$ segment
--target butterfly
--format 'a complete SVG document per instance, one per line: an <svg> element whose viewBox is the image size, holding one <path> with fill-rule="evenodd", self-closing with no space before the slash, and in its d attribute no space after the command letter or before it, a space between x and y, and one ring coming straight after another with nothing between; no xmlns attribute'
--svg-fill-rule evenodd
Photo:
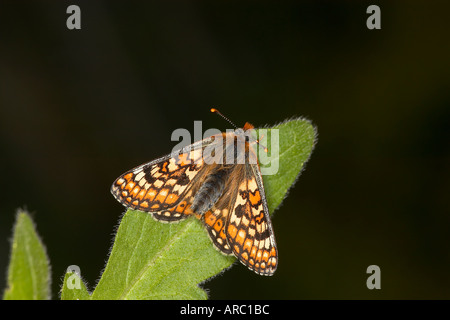
<svg viewBox="0 0 450 320"><path fill-rule="evenodd" d="M128 208L150 213L154 219L164 222L175 222L193 216L202 221L213 244L224 255L233 255L248 268L261 275L273 275L277 267L278 257L276 242L270 217L261 173L253 145L260 142L249 134L255 128L247 122L244 127L214 135L175 151L170 154L139 166L126 172L116 179L111 188L111 192L119 202ZM231 123L233 123L215 109L210 109Z"/></svg>

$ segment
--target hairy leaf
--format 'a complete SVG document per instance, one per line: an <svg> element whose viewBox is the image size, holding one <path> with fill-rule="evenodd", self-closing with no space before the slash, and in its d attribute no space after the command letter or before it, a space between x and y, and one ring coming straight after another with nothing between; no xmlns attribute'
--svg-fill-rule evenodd
<svg viewBox="0 0 450 320"><path fill-rule="evenodd" d="M61 294L61 300L89 300L91 297L87 289L85 284L78 273L70 271L67 271L65 275L62 289Z"/></svg>
<svg viewBox="0 0 450 320"><path fill-rule="evenodd" d="M292 187L303 169L311 154L316 141L316 130L312 124L307 120L303 119L296 119L284 122L269 129L267 135L261 139L261 144L267 146L272 157L268 156L273 162L278 160L278 173L269 175L263 175L264 184L269 210L272 213L279 206L286 195L290 187ZM278 130L279 144L273 143L272 136L272 130ZM261 164L262 168L275 165L271 163L268 165Z"/></svg>
<svg viewBox="0 0 450 320"><path fill-rule="evenodd" d="M50 267L45 248L38 236L32 221L28 214L24 210L19 210L16 217L16 222L14 227L11 251L11 256L8 271L7 289L5 290L4 297L5 300L39 300L50 299Z"/></svg>
<svg viewBox="0 0 450 320"><path fill-rule="evenodd" d="M233 262L234 258L223 256L214 249L202 226L198 220L190 218L179 223L165 224L154 220L149 214L136 211L128 210L122 219L108 263L99 283L92 295L92 299L207 299L206 293L198 287L199 283L218 273Z"/></svg>

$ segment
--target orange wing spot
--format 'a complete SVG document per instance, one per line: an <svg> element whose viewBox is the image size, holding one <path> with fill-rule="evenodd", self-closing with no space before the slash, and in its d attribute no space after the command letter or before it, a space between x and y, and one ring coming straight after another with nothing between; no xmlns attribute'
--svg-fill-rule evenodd
<svg viewBox="0 0 450 320"><path fill-rule="evenodd" d="M218 232L221 232L219 231L223 228L223 224L222 220L219 219L219 221L218 219L214 225L214 229Z"/></svg>
<svg viewBox="0 0 450 320"><path fill-rule="evenodd" d="M157 204L153 204L151 207L151 209L158 209L160 206Z"/></svg>
<svg viewBox="0 0 450 320"><path fill-rule="evenodd" d="M132 199L131 197L127 197L126 201L130 203L131 203Z"/></svg>
<svg viewBox="0 0 450 320"><path fill-rule="evenodd" d="M168 172L168 171L167 167L168 163L167 161L163 163L161 170L161 172Z"/></svg>
<svg viewBox="0 0 450 320"><path fill-rule="evenodd" d="M131 196L135 198L141 189L139 186L136 186L130 194Z"/></svg>
<svg viewBox="0 0 450 320"><path fill-rule="evenodd" d="M142 200L144 197L147 191L148 190L142 189L141 190L137 196L136 198L140 200Z"/></svg>
<svg viewBox="0 0 450 320"><path fill-rule="evenodd" d="M161 190L158 194L155 200L161 203L164 203L169 191L169 189L165 188Z"/></svg>
<svg viewBox="0 0 450 320"><path fill-rule="evenodd" d="M248 258L248 253L247 252L243 252L241 256L243 259L247 261L249 257Z"/></svg>
<svg viewBox="0 0 450 320"><path fill-rule="evenodd" d="M276 267L276 262L277 262L276 258L272 258L271 261L272 261L271 264L273 267Z"/></svg>
<svg viewBox="0 0 450 320"><path fill-rule="evenodd" d="M268 262L269 257L269 253L268 251L264 251L262 255L262 260L266 262Z"/></svg>
<svg viewBox="0 0 450 320"><path fill-rule="evenodd" d="M185 166L186 165L191 164L191 160L189 159L188 158L188 153L183 153L178 156L177 164L181 166Z"/></svg>
<svg viewBox="0 0 450 320"><path fill-rule="evenodd" d="M258 250L257 254L256 255L256 259L254 260L258 261L261 261L262 254L262 250Z"/></svg>
<svg viewBox="0 0 450 320"><path fill-rule="evenodd" d="M250 253L250 257L254 258L256 257L257 247L255 246L253 246Z"/></svg>
<svg viewBox="0 0 450 320"><path fill-rule="evenodd" d="M235 241L241 245L243 245L246 235L246 234L245 230L241 229L240 229L235 240Z"/></svg>
<svg viewBox="0 0 450 320"><path fill-rule="evenodd" d="M116 183L118 184L116 185L120 185L119 186L123 184L125 181L123 178L119 178Z"/></svg>
<svg viewBox="0 0 450 320"><path fill-rule="evenodd" d="M276 255L276 250L273 246L270 252L270 256L275 257Z"/></svg>
<svg viewBox="0 0 450 320"><path fill-rule="evenodd" d="M237 254L239 254L240 250L239 246L235 245L234 244L234 249Z"/></svg>
<svg viewBox="0 0 450 320"><path fill-rule="evenodd" d="M151 202L155 198L156 194L156 190L152 188L153 189L149 189L149 190L144 198L144 200L149 200Z"/></svg>
<svg viewBox="0 0 450 320"><path fill-rule="evenodd" d="M249 194L249 200L252 205L254 205L258 203L260 200L261 202L261 196L258 190L257 189L254 196L250 191Z"/></svg>
<svg viewBox="0 0 450 320"><path fill-rule="evenodd" d="M173 193L170 193L165 200L165 203L170 204L172 204L178 200L178 196Z"/></svg>
<svg viewBox="0 0 450 320"><path fill-rule="evenodd" d="M259 215L256 217L255 216L255 220L258 224L259 226L264 218L264 213L262 210Z"/></svg>
<svg viewBox="0 0 450 320"><path fill-rule="evenodd" d="M149 206L148 202L147 201L143 201L145 202L142 202L140 206L143 208L148 208Z"/></svg>
<svg viewBox="0 0 450 320"><path fill-rule="evenodd" d="M122 194L123 197L127 197L128 196L128 192L127 191L123 191Z"/></svg>
<svg viewBox="0 0 450 320"><path fill-rule="evenodd" d="M136 206L139 204L138 200L135 200L131 203Z"/></svg>
<svg viewBox="0 0 450 320"><path fill-rule="evenodd" d="M183 201L179 203L175 210L180 213L184 213L183 212L186 208L187 202L185 201Z"/></svg>
<svg viewBox="0 0 450 320"><path fill-rule="evenodd" d="M249 252L251 251L253 243L253 240L252 240L248 238L248 239L245 240L244 244L243 249Z"/></svg>
<svg viewBox="0 0 450 320"><path fill-rule="evenodd" d="M237 229L234 225L230 224L229 223L228 229L227 231L229 236L234 239L235 238L237 233Z"/></svg>
<svg viewBox="0 0 450 320"><path fill-rule="evenodd" d="M123 177L123 178L129 182L132 178L133 177L133 173L129 172L131 173L129 173Z"/></svg>
<svg viewBox="0 0 450 320"><path fill-rule="evenodd" d="M130 181L125 187L124 189L129 191L131 192L135 186L136 184L132 181Z"/></svg>
<svg viewBox="0 0 450 320"><path fill-rule="evenodd" d="M217 216L213 215L211 211L209 211L205 213L204 218L205 223L210 226L213 226L216 221L216 217Z"/></svg>
<svg viewBox="0 0 450 320"><path fill-rule="evenodd" d="M247 261L249 262L249 264L253 266L254 265L254 261L255 260L251 259Z"/></svg>

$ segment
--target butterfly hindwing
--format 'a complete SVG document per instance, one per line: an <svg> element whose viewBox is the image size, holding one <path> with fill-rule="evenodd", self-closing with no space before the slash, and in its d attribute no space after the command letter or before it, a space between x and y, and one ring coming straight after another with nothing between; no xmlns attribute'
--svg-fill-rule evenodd
<svg viewBox="0 0 450 320"><path fill-rule="evenodd" d="M229 208L218 208L214 206L213 208L205 213L202 218L206 229L211 240L216 248L221 252L226 255L231 255L233 253L227 241L225 231L225 227L228 216Z"/></svg>
<svg viewBox="0 0 450 320"><path fill-rule="evenodd" d="M226 234L228 243L234 254L242 263L255 272L262 275L272 275L276 270L278 259L276 244L265 197L263 184L258 165L246 165L245 178L240 182L235 200L226 225Z"/></svg>

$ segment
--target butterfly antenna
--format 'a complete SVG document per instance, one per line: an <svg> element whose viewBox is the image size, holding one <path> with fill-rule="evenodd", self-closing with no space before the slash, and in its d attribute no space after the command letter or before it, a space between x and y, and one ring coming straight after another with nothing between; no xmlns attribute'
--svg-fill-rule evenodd
<svg viewBox="0 0 450 320"><path fill-rule="evenodd" d="M211 108L211 110L210 111L214 113L216 113L221 116L221 117L227 121L233 126L237 129L238 127L230 120L222 114L216 109L215 108Z"/></svg>
<svg viewBox="0 0 450 320"><path fill-rule="evenodd" d="M259 139L257 140L256 141L257 144L263 148L263 149L266 153L268 152L268 148L260 143L261 140L263 139L264 135L261 135Z"/></svg>

